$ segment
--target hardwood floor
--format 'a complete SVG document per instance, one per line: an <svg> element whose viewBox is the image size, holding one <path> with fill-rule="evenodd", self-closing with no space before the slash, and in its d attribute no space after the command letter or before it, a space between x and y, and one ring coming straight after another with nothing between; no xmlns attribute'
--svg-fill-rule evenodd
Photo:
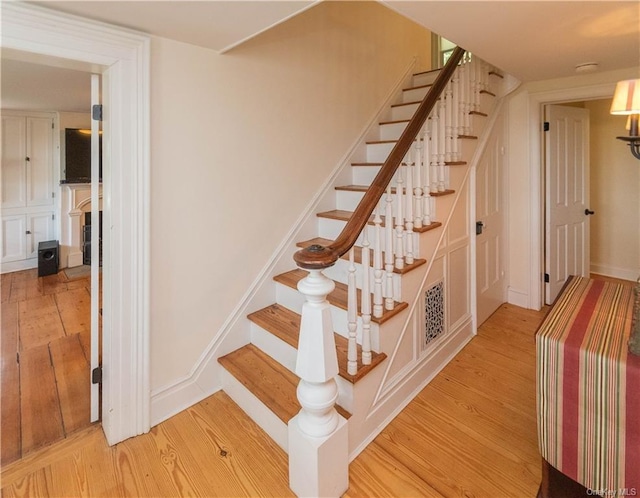
<svg viewBox="0 0 640 498"><path fill-rule="evenodd" d="M481 328L478 335L392 422L351 464L348 497L440 497L535 497L541 478L541 462L537 447L535 408L535 355L534 332L545 314L504 304ZM62 442L34 453L2 469L2 496L185 496L289 496L287 455L221 391L214 395L157 426L148 434L108 447L99 427L92 427L76 433Z"/></svg>
<svg viewBox="0 0 640 498"><path fill-rule="evenodd" d="M0 384L1 463L3 467L35 450L64 438L75 431L89 426L90 411L89 388L90 330L90 278L86 277L69 280L64 273L38 278L36 269L0 275L2 328L1 337L2 378Z"/></svg>

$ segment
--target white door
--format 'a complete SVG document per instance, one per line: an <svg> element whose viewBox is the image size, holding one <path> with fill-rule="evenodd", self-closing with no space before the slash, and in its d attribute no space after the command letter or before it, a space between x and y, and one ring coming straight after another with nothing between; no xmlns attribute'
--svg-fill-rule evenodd
<svg viewBox="0 0 640 498"><path fill-rule="evenodd" d="M499 116L494 128L494 132L476 169L476 269L477 325L482 324L500 305L506 301L505 254L505 238L504 234L505 226L504 157L504 132L503 117Z"/></svg>
<svg viewBox="0 0 640 498"><path fill-rule="evenodd" d="M551 304L570 275L589 276L590 259L589 248L589 215L593 214L589 208L589 111L581 108L557 105L546 105L545 110L545 120L549 127L545 134L546 211L545 222L545 281L545 303Z"/></svg>

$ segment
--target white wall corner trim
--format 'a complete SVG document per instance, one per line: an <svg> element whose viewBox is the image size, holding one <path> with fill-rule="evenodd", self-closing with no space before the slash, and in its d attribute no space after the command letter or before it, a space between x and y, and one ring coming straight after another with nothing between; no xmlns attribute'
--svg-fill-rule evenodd
<svg viewBox="0 0 640 498"><path fill-rule="evenodd" d="M287 266L291 266L290 253L303 227L313 219L318 206L326 195L332 192L332 187L343 169L350 166L349 160L373 127L377 125L379 118L388 107L411 75L417 61L414 57L376 112L371 118L345 155L340 160L326 181L311 200L301 215L293 225L291 229L223 325L204 351L188 375L176 382L153 390L151 394L151 425L154 426L205 398L221 389L221 374L217 359L245 344L237 342L249 337L249 325L244 319L249 309L258 308L256 302L260 302L260 294L276 273L285 257Z"/></svg>
<svg viewBox="0 0 640 498"><path fill-rule="evenodd" d="M2 6L2 47L46 57L62 58L77 62L89 72L101 72L103 81L103 98L105 116L103 140L105 172L103 186L105 210L103 285L103 382L102 425L109 444L114 444L125 439L148 431L150 427L149 346L149 153L150 146L149 113L150 86L149 77L150 41L146 35L77 17L21 2L4 2Z"/></svg>

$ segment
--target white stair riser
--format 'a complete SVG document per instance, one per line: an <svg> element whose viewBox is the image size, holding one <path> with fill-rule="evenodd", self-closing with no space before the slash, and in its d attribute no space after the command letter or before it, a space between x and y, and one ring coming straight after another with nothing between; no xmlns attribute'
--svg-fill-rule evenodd
<svg viewBox="0 0 640 498"><path fill-rule="evenodd" d="M410 105L401 105L392 107L391 112L391 120L395 121L400 120L404 120L409 119L413 116L419 105L418 103Z"/></svg>
<svg viewBox="0 0 640 498"><path fill-rule="evenodd" d="M382 162L382 163L386 160L396 143L394 142L387 143L374 143L366 145L366 158L367 162L371 162L376 163Z"/></svg>
<svg viewBox="0 0 640 498"><path fill-rule="evenodd" d="M415 88L408 90L404 90L402 96L402 103L409 103L413 102L422 101L430 89L432 87L428 86L426 87L421 87Z"/></svg>
<svg viewBox="0 0 640 498"><path fill-rule="evenodd" d="M400 122L398 123L392 123L384 124L380 125L379 129L380 133L380 140L398 140L406 127L408 123L406 122Z"/></svg>
<svg viewBox="0 0 640 498"><path fill-rule="evenodd" d="M413 86L418 86L430 84L433 84L439 73L439 71L431 71L427 73L418 74L413 76Z"/></svg>
<svg viewBox="0 0 640 498"><path fill-rule="evenodd" d="M371 185L375 177L381 169L381 166L353 166L351 172L352 170L352 183L358 185Z"/></svg>
<svg viewBox="0 0 640 498"><path fill-rule="evenodd" d="M276 360L294 374L297 357L297 349L293 347L276 336L253 322L251 324L251 343L255 345L272 358ZM336 380L338 384L339 393L338 402L341 406L351 402L347 401L351 396L354 384L337 375Z"/></svg>
<svg viewBox="0 0 640 498"><path fill-rule="evenodd" d="M283 422L265 405L227 370L222 368L221 380L223 389L244 412L248 415L287 453L288 451L288 426Z"/></svg>

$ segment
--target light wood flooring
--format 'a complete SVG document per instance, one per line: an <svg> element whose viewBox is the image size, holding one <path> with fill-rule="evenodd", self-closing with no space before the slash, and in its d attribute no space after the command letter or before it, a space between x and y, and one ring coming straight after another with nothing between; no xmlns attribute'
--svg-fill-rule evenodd
<svg viewBox="0 0 640 498"><path fill-rule="evenodd" d="M38 278L36 269L1 275L1 363L0 399L1 457L0 462L3 466L90 425L90 400L89 369L90 349L90 277L69 280L64 273Z"/></svg>
<svg viewBox="0 0 640 498"><path fill-rule="evenodd" d="M541 461L537 449L535 405L535 356L534 333L545 313L504 305L481 327L478 335L465 348L392 422L350 465L350 486L345 497L535 497L541 478ZM286 454L221 391L153 428L150 433L108 447L99 427L93 426L4 468L1 475L2 496L102 496L106 497L223 496L290 496Z"/></svg>

